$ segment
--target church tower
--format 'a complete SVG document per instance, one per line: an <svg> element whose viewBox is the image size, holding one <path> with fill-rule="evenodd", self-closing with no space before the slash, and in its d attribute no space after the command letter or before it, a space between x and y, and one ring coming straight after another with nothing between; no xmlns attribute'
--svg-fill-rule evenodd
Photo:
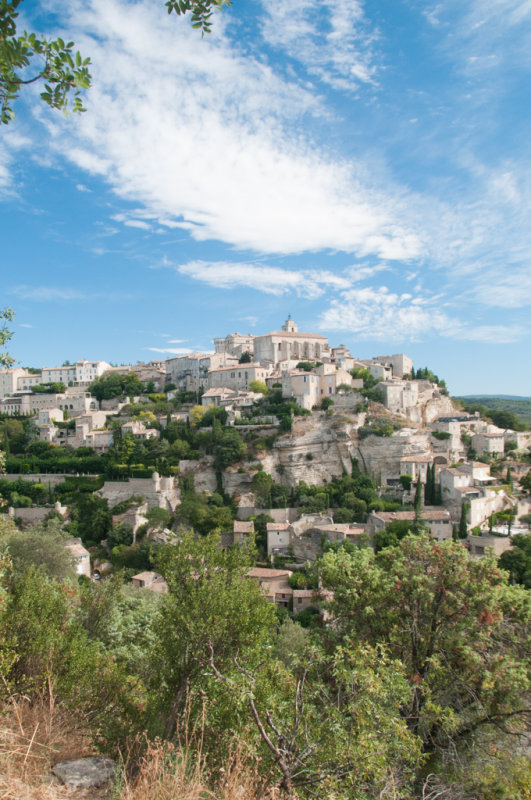
<svg viewBox="0 0 531 800"><path fill-rule="evenodd" d="M297 324L293 321L290 314L288 318L282 327L282 331L291 333L295 333L298 332L298 328Z"/></svg>

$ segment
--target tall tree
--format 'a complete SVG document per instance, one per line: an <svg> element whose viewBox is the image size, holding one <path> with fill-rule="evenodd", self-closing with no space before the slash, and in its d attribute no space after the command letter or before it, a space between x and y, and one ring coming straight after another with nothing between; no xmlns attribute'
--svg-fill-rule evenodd
<svg viewBox="0 0 531 800"><path fill-rule="evenodd" d="M531 662L529 648L530 597L524 589L507 585L506 574L499 570L493 553L473 561L461 544L450 541L441 543L431 542L426 535L406 537L396 548L386 548L377 555L363 549L350 554L341 551L324 554L322 565L322 584L335 592L331 606L332 622L328 630L331 641L342 642L347 639L374 645L385 643L392 654L403 663L412 689L411 701L401 709L410 731L419 737L426 757L458 750L472 742L477 735L495 730L502 735L521 731L531 710L525 698L531 686ZM431 759L429 769L436 763Z"/></svg>
<svg viewBox="0 0 531 800"><path fill-rule="evenodd" d="M243 659L248 651L266 645L275 619L275 608L263 597L257 584L246 576L251 564L251 552L244 547L221 548L219 536L214 534L196 539L190 532L182 532L179 544L164 549L157 567L167 580L169 592L165 597L157 624L158 644L153 653L152 676L160 713L164 719L164 732L167 738L173 735L179 720L189 702L192 682L198 689L205 678L205 671L212 656L216 663L221 670L237 656Z"/></svg>
<svg viewBox="0 0 531 800"><path fill-rule="evenodd" d="M462 503L461 509L461 513L458 532L459 534L459 538L463 540L467 538L468 534L468 527L467 518L468 506L466 503Z"/></svg>
<svg viewBox="0 0 531 800"><path fill-rule="evenodd" d="M0 311L0 348L3 348L6 343L12 338L12 333L7 326L6 323L12 321L14 314L13 310L7 307ZM7 368L11 367L15 360L5 351L0 350L0 368ZM0 6L0 15L1 13L1 4Z"/></svg>

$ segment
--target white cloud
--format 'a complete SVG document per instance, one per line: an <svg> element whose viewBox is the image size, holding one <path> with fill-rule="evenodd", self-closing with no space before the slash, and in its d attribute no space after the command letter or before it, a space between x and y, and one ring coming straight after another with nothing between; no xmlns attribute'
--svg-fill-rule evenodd
<svg viewBox="0 0 531 800"><path fill-rule="evenodd" d="M125 226L146 230L151 230L152 226L148 223L144 221L140 220L131 219L125 221L124 224Z"/></svg>
<svg viewBox="0 0 531 800"><path fill-rule="evenodd" d="M265 41L284 50L290 58L294 58L305 66L309 73L335 88L345 91L355 91L361 83L373 82L376 70L372 49L377 33L370 29L364 14L363 2L359 0L275 0L275 2L264 2L264 19L262 30Z"/></svg>
<svg viewBox="0 0 531 800"><path fill-rule="evenodd" d="M489 343L508 343L518 341L525 335L525 329L518 325L477 325L465 323L443 310L440 298L425 296L414 297L408 293L398 294L384 286L377 288L354 288L341 293L340 297L332 300L328 309L320 316L320 328L332 331L348 331L359 339L376 340L423 341L435 336Z"/></svg>
<svg viewBox="0 0 531 800"><path fill-rule="evenodd" d="M84 300L93 296L77 289L69 287L48 287L44 286L38 287L33 287L25 285L20 285L11 288L10 293L22 299L44 302L59 300Z"/></svg>
<svg viewBox="0 0 531 800"><path fill-rule="evenodd" d="M19 327L23 328L27 328L29 329L33 328L33 325L26 323L21 323L20 322Z"/></svg>
<svg viewBox="0 0 531 800"><path fill-rule="evenodd" d="M241 54L220 32L203 41L186 25L172 25L149 0L132 4L119 0L92 0L88 4L71 2L63 6L79 48L92 54L94 84L87 100L88 112L74 126L59 122L49 132L56 151L90 172L104 176L120 197L142 205L150 216L156 216L161 224L183 227L197 241L212 239L266 253L295 253L328 248L388 259L410 259L423 250L415 231L400 223L402 200L396 187L381 188L364 163L333 158L306 138L307 114L323 115L322 103L298 81L282 81L263 61ZM342 59L342 24L360 15L349 0L350 10L341 2L336 12L327 4L327 14L331 14L330 45Z"/></svg>
<svg viewBox="0 0 531 800"><path fill-rule="evenodd" d="M143 349L154 352L163 354L184 355L192 352L192 350L185 348L166 348L148 347L144 347Z"/></svg>
<svg viewBox="0 0 531 800"><path fill-rule="evenodd" d="M92 190L90 189L86 186L83 184L80 183L76 184L76 189L79 191L83 193L91 193Z"/></svg>
<svg viewBox="0 0 531 800"><path fill-rule="evenodd" d="M320 327L327 330L346 330L362 339L388 340L392 339L417 341L436 332L447 336L450 328L458 323L448 317L446 313L434 308L426 298L411 299L411 295L393 293L383 286L376 289L371 287L349 290L341 293L341 297L332 300L329 307L320 317Z"/></svg>
<svg viewBox="0 0 531 800"><path fill-rule="evenodd" d="M219 288L228 289L239 287L245 287L273 295L281 295L291 291L307 299L315 299L323 295L326 288L345 289L351 285L351 281L329 271L309 270L290 270L274 267L244 263L216 262L193 261L176 268L179 273Z"/></svg>
<svg viewBox="0 0 531 800"><path fill-rule="evenodd" d="M452 58L460 59L463 69L476 77L487 70L499 69L504 64L516 63L529 64L530 60L529 43L529 35L531 27L531 3L527 0L469 0L465 3L460 0L448 0L443 4L437 3L430 9L422 11L430 23L438 27L445 26L451 33L445 40L445 47Z"/></svg>

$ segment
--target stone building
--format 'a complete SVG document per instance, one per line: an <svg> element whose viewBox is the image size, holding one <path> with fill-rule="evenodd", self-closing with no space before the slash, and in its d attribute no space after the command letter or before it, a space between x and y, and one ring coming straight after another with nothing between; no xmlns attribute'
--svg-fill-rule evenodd
<svg viewBox="0 0 531 800"><path fill-rule="evenodd" d="M254 361L259 362L267 362L275 364L281 361L330 361L330 349L327 338L319 334L298 332L298 327L292 319L288 318L280 331L274 331L254 338Z"/></svg>
<svg viewBox="0 0 531 800"><path fill-rule="evenodd" d="M227 353L239 359L245 352L253 354L254 348L254 336L250 334L245 335L236 332L225 337L220 337L213 340L216 353Z"/></svg>

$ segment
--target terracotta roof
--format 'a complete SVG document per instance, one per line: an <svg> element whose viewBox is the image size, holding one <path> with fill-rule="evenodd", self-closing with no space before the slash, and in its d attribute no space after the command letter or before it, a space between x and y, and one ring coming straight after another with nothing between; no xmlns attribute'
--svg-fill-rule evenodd
<svg viewBox="0 0 531 800"><path fill-rule="evenodd" d="M265 370L265 367L262 367L260 363L256 362L250 362L241 364L237 363L223 367L214 368L209 370L210 373L221 371L225 371L238 369L243 370L257 368L261 368Z"/></svg>
<svg viewBox="0 0 531 800"><path fill-rule="evenodd" d="M272 332L255 337L255 344L257 339L263 338L267 336L275 336L300 338L302 337L327 340L325 339L328 338L318 334L311 333L297 332L275 331L270 331Z"/></svg>
<svg viewBox="0 0 531 800"><path fill-rule="evenodd" d="M274 522L272 523L267 523L267 531L268 531L288 530L290 528L290 524L287 522Z"/></svg>
<svg viewBox="0 0 531 800"><path fill-rule="evenodd" d="M407 462L428 463L432 461L433 457L432 455L411 454L403 456L400 460L402 462Z"/></svg>
<svg viewBox="0 0 531 800"><path fill-rule="evenodd" d="M140 573L133 576L132 579L133 580L149 581L147 580L153 581L161 577L158 573L151 571L145 571Z"/></svg>
<svg viewBox="0 0 531 800"><path fill-rule="evenodd" d="M400 521L413 521L415 518L415 511L398 511L394 512L373 512L375 517L387 522ZM450 520L450 514L448 510L437 507L424 507L421 511L421 516L428 521L445 520Z"/></svg>
<svg viewBox="0 0 531 800"><path fill-rule="evenodd" d="M288 577L293 573L289 570L284 570L265 568L260 568L256 567L252 569L246 574L250 577L261 579L271 579L284 577Z"/></svg>
<svg viewBox="0 0 531 800"><path fill-rule="evenodd" d="M250 533L254 532L254 521L241 521L235 520L233 525L233 529L234 533Z"/></svg>

